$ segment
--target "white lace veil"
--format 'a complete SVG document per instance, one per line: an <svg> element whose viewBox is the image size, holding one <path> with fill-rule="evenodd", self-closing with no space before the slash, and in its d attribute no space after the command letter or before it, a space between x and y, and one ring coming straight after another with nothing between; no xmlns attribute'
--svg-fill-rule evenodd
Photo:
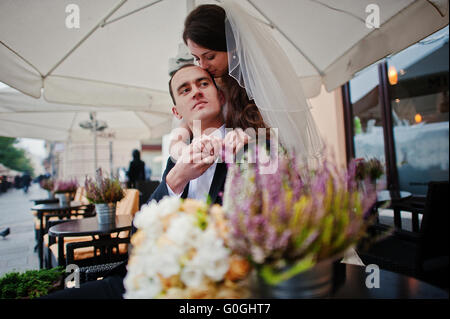
<svg viewBox="0 0 450 319"><path fill-rule="evenodd" d="M288 58L272 35L269 27L249 14L236 2L232 0L222 0L222 6L226 13L225 25L229 68L229 74L238 81L241 86L245 88L249 98L254 100L263 117L264 121L272 128L278 128L280 143L289 151L294 152L305 159L311 160L318 157L322 154L323 144L317 129L298 77Z"/></svg>

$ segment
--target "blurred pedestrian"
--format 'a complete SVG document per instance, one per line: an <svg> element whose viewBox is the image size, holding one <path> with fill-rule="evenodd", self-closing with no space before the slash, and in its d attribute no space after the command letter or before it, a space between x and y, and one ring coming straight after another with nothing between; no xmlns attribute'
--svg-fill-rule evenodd
<svg viewBox="0 0 450 319"><path fill-rule="evenodd" d="M145 164L140 158L140 154L139 150L135 149L132 153L133 159L134 160L130 161L129 168L127 173L128 177L128 188L136 188L137 186L137 182L140 181L145 181Z"/></svg>
<svg viewBox="0 0 450 319"><path fill-rule="evenodd" d="M24 193L27 193L30 185L31 183L31 177L28 171L27 171L23 174L22 179L22 185Z"/></svg>

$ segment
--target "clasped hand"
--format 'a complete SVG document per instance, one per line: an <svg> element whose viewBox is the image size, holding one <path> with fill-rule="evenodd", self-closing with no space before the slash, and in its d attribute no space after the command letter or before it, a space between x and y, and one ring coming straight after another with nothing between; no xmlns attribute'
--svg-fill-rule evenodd
<svg viewBox="0 0 450 319"><path fill-rule="evenodd" d="M250 140L250 136L245 133L240 129L236 129L226 134L224 139L213 137L215 136L203 135L193 139L191 144L184 146L181 150L181 155L177 160L175 165L166 178L166 182L175 193L181 193L189 181L197 178L203 174L210 166L214 164L217 158L220 157L228 162L230 158L234 158L234 155L238 153Z"/></svg>

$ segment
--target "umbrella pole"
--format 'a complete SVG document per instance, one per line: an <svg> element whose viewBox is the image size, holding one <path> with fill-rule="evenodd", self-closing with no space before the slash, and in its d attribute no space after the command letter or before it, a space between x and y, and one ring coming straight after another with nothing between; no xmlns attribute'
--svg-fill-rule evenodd
<svg viewBox="0 0 450 319"><path fill-rule="evenodd" d="M97 125L96 114L97 113L93 112L91 114L91 119L93 123L92 127L94 138L94 174L96 173L97 169Z"/></svg>
<svg viewBox="0 0 450 319"><path fill-rule="evenodd" d="M113 142L111 141L109 141L109 152L110 168L110 173L111 175L109 176L113 177L114 176L113 163Z"/></svg>

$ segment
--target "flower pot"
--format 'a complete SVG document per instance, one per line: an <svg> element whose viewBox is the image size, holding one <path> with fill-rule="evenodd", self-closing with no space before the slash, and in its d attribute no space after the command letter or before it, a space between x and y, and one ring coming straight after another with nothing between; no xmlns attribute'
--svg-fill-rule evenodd
<svg viewBox="0 0 450 319"><path fill-rule="evenodd" d="M51 191L48 191L47 189L47 194L49 199L51 199L55 198L55 194Z"/></svg>
<svg viewBox="0 0 450 319"><path fill-rule="evenodd" d="M258 275L257 284L258 293L262 298L281 299L319 298L325 298L330 296L333 290L334 270L335 259L321 261L318 264L306 271L298 274L286 280L274 285L266 283L265 280Z"/></svg>
<svg viewBox="0 0 450 319"><path fill-rule="evenodd" d="M100 224L112 224L115 222L116 212L116 203L102 203L100 204L95 204L96 213L99 225Z"/></svg>
<svg viewBox="0 0 450 319"><path fill-rule="evenodd" d="M58 199L61 206L69 206L70 204L71 198L71 194L69 193L58 193L54 196Z"/></svg>

